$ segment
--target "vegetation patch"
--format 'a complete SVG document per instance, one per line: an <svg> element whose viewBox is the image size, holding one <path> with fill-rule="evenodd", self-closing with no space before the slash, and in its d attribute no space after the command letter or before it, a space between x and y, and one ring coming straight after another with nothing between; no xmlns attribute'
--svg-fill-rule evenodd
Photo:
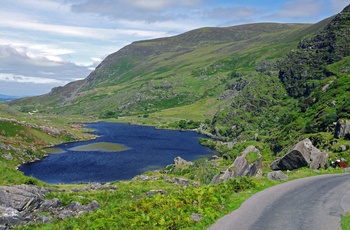
<svg viewBox="0 0 350 230"><path fill-rule="evenodd" d="M350 230L350 215L349 213L345 213L342 217L341 226L342 226L342 230Z"/></svg>
<svg viewBox="0 0 350 230"><path fill-rule="evenodd" d="M105 142L99 142L95 143L83 145L82 145L75 147L69 149L69 150L74 151L93 151L110 152L117 152L126 150L128 148L125 146L120 144Z"/></svg>
<svg viewBox="0 0 350 230"><path fill-rule="evenodd" d="M255 152L250 152L248 153L247 153L246 157L245 157L249 165L250 164L251 164L255 162L259 159L259 155Z"/></svg>

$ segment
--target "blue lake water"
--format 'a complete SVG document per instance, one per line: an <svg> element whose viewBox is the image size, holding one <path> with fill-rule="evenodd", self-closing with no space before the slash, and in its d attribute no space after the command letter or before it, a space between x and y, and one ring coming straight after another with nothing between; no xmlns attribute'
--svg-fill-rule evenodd
<svg viewBox="0 0 350 230"><path fill-rule="evenodd" d="M87 127L95 130L94 134L101 136L98 139L84 142L68 143L54 146L62 150L59 154L51 154L40 161L22 165L19 169L26 175L32 176L48 183L75 183L98 182L108 182L118 180L128 180L143 172L161 168L169 164L173 164L173 159L178 156L190 161L215 153L207 148L199 144L198 137L205 137L195 132L185 131L161 130L151 127L114 123L99 122L95 123L87 124ZM79 151L78 147L100 142L116 143L126 147L125 150L117 151L103 151L99 150L91 151Z"/></svg>

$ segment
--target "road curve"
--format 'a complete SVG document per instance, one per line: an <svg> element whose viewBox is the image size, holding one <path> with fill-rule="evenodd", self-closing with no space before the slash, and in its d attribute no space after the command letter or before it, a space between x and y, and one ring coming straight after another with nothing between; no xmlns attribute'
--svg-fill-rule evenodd
<svg viewBox="0 0 350 230"><path fill-rule="evenodd" d="M341 229L340 223L343 212L350 212L350 174L338 174L336 175L323 175L295 180L272 187L255 194L243 203L240 208L218 220L215 224L208 228L210 230L293 230L336 230Z"/></svg>

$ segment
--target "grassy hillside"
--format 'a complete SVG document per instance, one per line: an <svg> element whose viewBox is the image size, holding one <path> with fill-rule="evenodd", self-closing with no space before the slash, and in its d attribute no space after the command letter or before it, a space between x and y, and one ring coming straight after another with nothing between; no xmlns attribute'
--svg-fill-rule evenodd
<svg viewBox="0 0 350 230"><path fill-rule="evenodd" d="M113 54L109 55L85 80L71 83L64 87L55 88L47 95L19 100L11 103L13 105L18 105L22 111L37 109L44 112L64 114L81 114L104 118L140 114L147 114L170 108L178 107L191 104L201 100L216 99L225 89L226 84L236 72L243 73L254 71L256 64L262 62L269 63L281 57L297 44L301 37L310 32L310 25L302 24L284 24L264 23L222 28L204 28L188 32L174 37L135 42ZM312 31L323 27L322 23L318 26L313 25Z"/></svg>
<svg viewBox="0 0 350 230"><path fill-rule="evenodd" d="M19 184L23 183L28 184L43 184L34 178L25 177L22 173L16 170L17 166L24 163L38 160L42 158L46 153L44 149L46 147L65 142L81 140L91 138L91 135L82 133L79 127L72 126L67 123L67 121L63 121L54 117L46 117L41 115L20 113L1 103L0 104L0 176L0 185L13 184Z"/></svg>

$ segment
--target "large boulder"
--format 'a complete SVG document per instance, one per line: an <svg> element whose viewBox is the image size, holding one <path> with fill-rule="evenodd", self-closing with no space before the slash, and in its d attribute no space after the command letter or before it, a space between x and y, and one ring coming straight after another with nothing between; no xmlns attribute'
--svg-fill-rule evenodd
<svg viewBox="0 0 350 230"><path fill-rule="evenodd" d="M24 185L20 186L6 186L0 187L0 205L6 207L12 208L17 210L21 212L26 211L32 211L32 210L37 208L42 202L44 198L44 194L42 193L41 192L39 188L33 186L29 186Z"/></svg>
<svg viewBox="0 0 350 230"><path fill-rule="evenodd" d="M320 152L312 152L311 155L311 161L309 165L310 168L316 169L320 169L322 167L326 168L328 165L328 154L327 154L323 152L319 151Z"/></svg>
<svg viewBox="0 0 350 230"><path fill-rule="evenodd" d="M300 152L296 150L292 150L281 158L277 160L273 161L270 167L273 170L290 170L295 169L309 165L308 164L308 162Z"/></svg>
<svg viewBox="0 0 350 230"><path fill-rule="evenodd" d="M66 217L73 217L78 216L86 212L92 212L99 208L100 204L96 201L93 201L89 204L84 206L77 202L72 202L65 207L62 207L62 203L59 199L55 198L51 200L45 200L45 194L53 190L36 186L26 185L16 185L14 186L0 186L0 229L12 229L14 226L26 224L32 222L40 222L45 223L50 222L52 218L57 218L62 219ZM47 212L50 216L40 216L41 212Z"/></svg>
<svg viewBox="0 0 350 230"><path fill-rule="evenodd" d="M328 155L322 152L315 147L314 147L312 143L309 139L304 139L306 140L301 141L295 145L293 149L281 158L272 162L270 166L271 170L291 170L296 169L302 167L308 166L311 168L316 168L325 167L327 163L328 159Z"/></svg>
<svg viewBox="0 0 350 230"><path fill-rule="evenodd" d="M336 124L334 136L336 138L340 138L344 137L348 139L350 139L350 121L346 120L339 120Z"/></svg>
<svg viewBox="0 0 350 230"><path fill-rule="evenodd" d="M220 173L213 177L211 183L215 184L221 181L227 180L230 178L235 178L241 176L253 176L257 175L260 171L261 169L262 159L262 155L261 155L259 150L254 146L249 146L244 150L240 156L236 158L233 164L225 170L221 171Z"/></svg>

